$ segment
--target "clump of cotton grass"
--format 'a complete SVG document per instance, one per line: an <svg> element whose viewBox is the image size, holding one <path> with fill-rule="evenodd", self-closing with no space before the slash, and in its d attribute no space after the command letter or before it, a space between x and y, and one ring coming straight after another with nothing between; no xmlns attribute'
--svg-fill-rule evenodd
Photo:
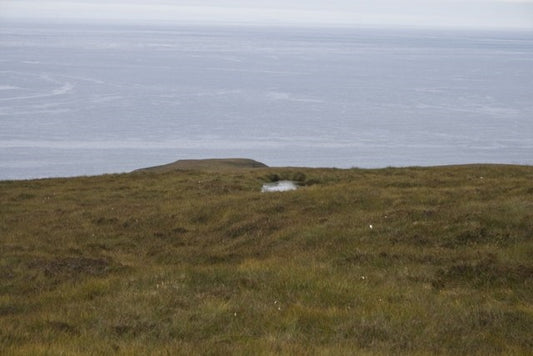
<svg viewBox="0 0 533 356"><path fill-rule="evenodd" d="M277 308L278 311L281 311L281 306L279 302L280 301L275 300L274 303L274 304Z"/></svg>

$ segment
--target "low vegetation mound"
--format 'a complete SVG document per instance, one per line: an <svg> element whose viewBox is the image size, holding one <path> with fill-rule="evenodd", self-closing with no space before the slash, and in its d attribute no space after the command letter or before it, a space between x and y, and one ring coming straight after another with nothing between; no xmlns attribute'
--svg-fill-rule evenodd
<svg viewBox="0 0 533 356"><path fill-rule="evenodd" d="M484 355L533 354L533 166L473 165L448 167L363 170L272 168L236 169L173 169L154 174L128 174L73 178L0 182L0 353L8 355L59 354L403 354ZM264 183L288 180L298 182L298 190L266 194L260 192Z"/></svg>
<svg viewBox="0 0 533 356"><path fill-rule="evenodd" d="M265 164L251 159L239 158L226 158L224 159L210 159L188 160L179 160L169 164L141 169L137 171L152 172L166 172L178 170L216 170L239 169L262 168L268 167Z"/></svg>

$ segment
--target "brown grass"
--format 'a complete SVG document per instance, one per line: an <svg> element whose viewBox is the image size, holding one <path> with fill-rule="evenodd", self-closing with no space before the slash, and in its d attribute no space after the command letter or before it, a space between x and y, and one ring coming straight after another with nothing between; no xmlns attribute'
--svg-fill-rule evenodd
<svg viewBox="0 0 533 356"><path fill-rule="evenodd" d="M0 181L0 350L2 354L191 354L459 354L533 354L533 167L482 165L448 167L359 170L268 168L228 170L196 170L24 181ZM259 193L262 183L280 179L298 179L301 189L283 193Z"/></svg>

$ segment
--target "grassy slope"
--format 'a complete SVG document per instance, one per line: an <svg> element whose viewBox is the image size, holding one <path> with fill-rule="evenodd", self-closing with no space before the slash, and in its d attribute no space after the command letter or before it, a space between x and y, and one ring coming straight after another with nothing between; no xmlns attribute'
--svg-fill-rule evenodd
<svg viewBox="0 0 533 356"><path fill-rule="evenodd" d="M273 168L227 171L189 171L10 182L0 182L0 350L2 354L68 353L228 353L357 353L533 354L533 167L501 166L449 167L368 170L284 169ZM260 194L261 181L275 178L297 177L309 185L293 192Z"/></svg>

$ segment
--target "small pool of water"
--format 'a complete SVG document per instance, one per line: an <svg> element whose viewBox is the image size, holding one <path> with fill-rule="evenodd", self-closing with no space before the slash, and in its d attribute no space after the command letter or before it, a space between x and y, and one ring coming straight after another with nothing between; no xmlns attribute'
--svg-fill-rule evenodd
<svg viewBox="0 0 533 356"><path fill-rule="evenodd" d="M261 192L281 192L295 190L298 188L295 182L286 180L282 180L284 181L280 181L271 183L267 183L263 184Z"/></svg>

